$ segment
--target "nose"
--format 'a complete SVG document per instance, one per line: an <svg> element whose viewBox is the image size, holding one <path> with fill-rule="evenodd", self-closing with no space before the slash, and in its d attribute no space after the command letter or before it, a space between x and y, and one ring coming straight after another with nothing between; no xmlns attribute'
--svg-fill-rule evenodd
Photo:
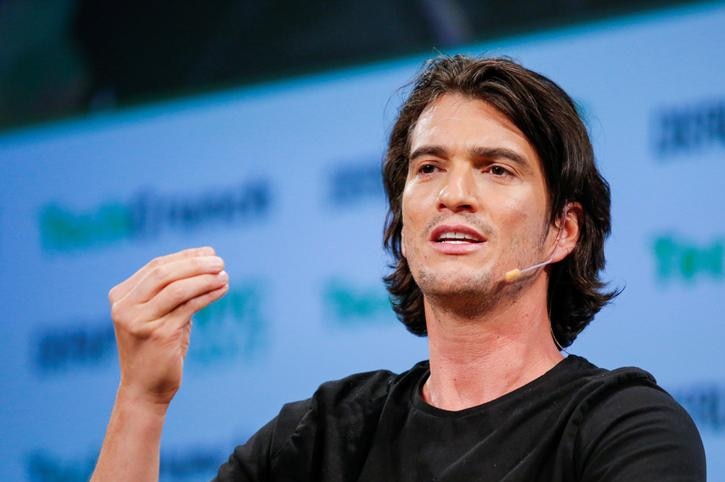
<svg viewBox="0 0 725 482"><path fill-rule="evenodd" d="M468 211L473 212L477 211L479 207L477 199L474 172L466 166L451 168L446 174L445 181L438 194L438 209L443 210L447 209L454 212Z"/></svg>

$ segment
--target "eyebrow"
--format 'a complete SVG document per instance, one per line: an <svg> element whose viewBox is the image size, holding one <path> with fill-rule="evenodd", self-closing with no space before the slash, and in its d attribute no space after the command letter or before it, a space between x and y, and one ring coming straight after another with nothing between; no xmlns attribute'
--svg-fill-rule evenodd
<svg viewBox="0 0 725 482"><path fill-rule="evenodd" d="M489 147L477 146L469 149L469 154L471 157L492 159L505 158L515 163L523 169L530 170L532 166L523 156L511 149L503 147ZM409 160L413 160L423 156L432 156L444 158L448 158L448 152L443 146L435 145L424 145L414 150L411 154Z"/></svg>

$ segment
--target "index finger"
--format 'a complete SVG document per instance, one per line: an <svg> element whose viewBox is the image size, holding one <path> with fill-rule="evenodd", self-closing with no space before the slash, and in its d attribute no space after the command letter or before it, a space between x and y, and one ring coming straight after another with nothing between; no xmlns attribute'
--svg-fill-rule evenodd
<svg viewBox="0 0 725 482"><path fill-rule="evenodd" d="M112 303L124 297L145 277L148 272L156 267L172 262L187 258L199 256L211 256L215 255L215 250L209 246L187 249L155 258L142 267L131 276L111 289L109 293L109 299Z"/></svg>

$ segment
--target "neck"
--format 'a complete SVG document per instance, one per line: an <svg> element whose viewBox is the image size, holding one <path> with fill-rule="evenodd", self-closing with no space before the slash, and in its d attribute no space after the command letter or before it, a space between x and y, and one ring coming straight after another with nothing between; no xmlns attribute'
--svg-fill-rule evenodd
<svg viewBox="0 0 725 482"><path fill-rule="evenodd" d="M460 410L486 403L510 392L541 376L563 359L552 339L550 324L546 308L546 276L539 276L532 284L522 288L511 298L503 298L484 313L470 316L437 302L424 299L429 344L430 376L423 388L423 398L431 405L448 410Z"/></svg>

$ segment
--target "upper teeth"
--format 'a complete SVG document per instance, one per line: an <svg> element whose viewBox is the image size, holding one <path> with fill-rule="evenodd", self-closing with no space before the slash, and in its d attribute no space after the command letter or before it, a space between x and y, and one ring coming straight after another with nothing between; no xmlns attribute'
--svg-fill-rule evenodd
<svg viewBox="0 0 725 482"><path fill-rule="evenodd" d="M439 240L443 241L448 240L464 240L477 241L477 238L471 236L463 233L457 232L449 232L440 236Z"/></svg>

